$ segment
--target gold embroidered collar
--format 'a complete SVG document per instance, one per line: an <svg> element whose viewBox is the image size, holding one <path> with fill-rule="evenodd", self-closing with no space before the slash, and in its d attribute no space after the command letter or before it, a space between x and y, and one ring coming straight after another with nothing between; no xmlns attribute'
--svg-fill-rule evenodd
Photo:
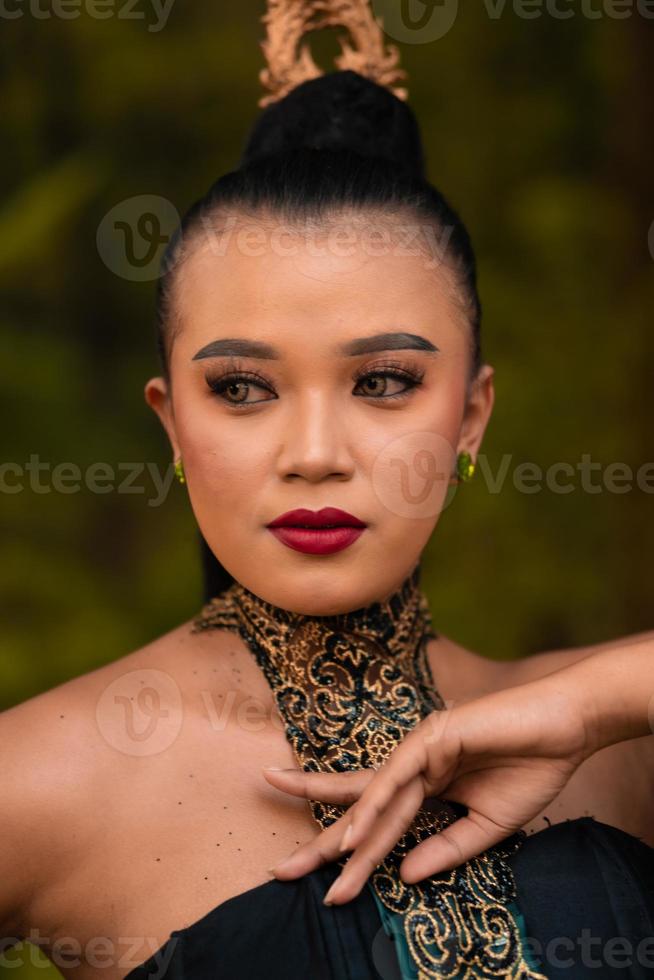
<svg viewBox="0 0 654 980"><path fill-rule="evenodd" d="M426 598L419 585L419 563L391 597L350 612L324 616L305 615L285 610L264 600L237 582L206 604L194 620L193 630L228 629L237 631L254 656L272 690L290 743L301 768L307 771L340 771L380 766L406 734L429 712L446 709L432 677L426 651L429 638L436 638ZM468 811L455 801L437 800L435 809L422 806L402 838L374 871L367 883L391 916L399 916L417 979L495 977L546 980L543 975L530 969L523 955L520 932L509 907L515 897L515 881L505 858L516 850L526 835L522 831L462 865L414 884L403 883L398 868L408 851ZM346 812L347 806L310 800L308 804L319 826L326 828Z"/></svg>

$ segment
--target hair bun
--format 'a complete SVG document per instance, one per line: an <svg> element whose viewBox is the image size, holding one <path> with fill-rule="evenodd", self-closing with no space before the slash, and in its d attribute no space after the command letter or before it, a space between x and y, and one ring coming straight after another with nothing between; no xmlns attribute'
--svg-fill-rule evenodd
<svg viewBox="0 0 654 980"><path fill-rule="evenodd" d="M265 108L251 130L238 167L246 167L261 158L305 148L336 150L343 149L365 156L383 158L415 177L425 178L425 167L422 143L417 120L410 106L388 89L350 69L323 75L300 84L284 97Z"/></svg>

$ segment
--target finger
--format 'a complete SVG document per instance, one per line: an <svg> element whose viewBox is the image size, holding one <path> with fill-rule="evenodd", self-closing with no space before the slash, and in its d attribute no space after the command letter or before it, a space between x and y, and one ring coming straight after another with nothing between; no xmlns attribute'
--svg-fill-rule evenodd
<svg viewBox="0 0 654 980"><path fill-rule="evenodd" d="M326 863L330 862L342 856L339 845L345 829L346 812L329 826L323 829L310 840L304 843L289 855L268 870L276 877L283 880L296 878L304 875Z"/></svg>
<svg viewBox="0 0 654 980"><path fill-rule="evenodd" d="M349 870L345 880L348 885L347 900L357 894L371 872L392 848L411 822L423 799L422 790L418 780L410 787L411 795L406 790L395 799L392 807L387 810L371 838L360 845L360 853L354 855L346 865ZM325 863L331 862L342 856L341 841L350 810L311 840L304 843L289 856L269 870L276 876L284 879L301 876Z"/></svg>
<svg viewBox="0 0 654 980"><path fill-rule="evenodd" d="M469 813L415 847L404 859L400 867L400 875L407 883L414 883L445 870L450 870L480 854L488 848L509 836L513 831L499 825L477 813Z"/></svg>
<svg viewBox="0 0 654 980"><path fill-rule="evenodd" d="M453 761L458 757L458 741L444 739L445 711L438 711L431 714L404 737L403 741L393 749L388 759L375 774L361 794L351 821L352 828L348 836L348 846L355 848L370 832L372 826L382 815L387 806L406 784L418 776L423 779L423 794L435 795L450 783ZM423 775L428 769L429 773L428 784Z"/></svg>
<svg viewBox="0 0 654 980"><path fill-rule="evenodd" d="M279 789L292 795L312 800L334 803L350 804L357 800L377 771L372 768L342 772L315 772L298 769L280 770L262 770L265 778Z"/></svg>
<svg viewBox="0 0 654 980"><path fill-rule="evenodd" d="M371 830L370 834L361 842L345 865L339 877L334 881L325 898L331 904L341 904L352 900L361 890L372 873L389 853L411 824L424 798L421 781L416 778L408 786L403 787Z"/></svg>

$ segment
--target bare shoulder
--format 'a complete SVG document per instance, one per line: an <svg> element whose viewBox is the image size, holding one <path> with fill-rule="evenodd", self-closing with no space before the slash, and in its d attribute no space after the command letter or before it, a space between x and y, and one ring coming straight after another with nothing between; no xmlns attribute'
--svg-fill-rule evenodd
<svg viewBox="0 0 654 980"><path fill-rule="evenodd" d="M131 699L139 696L141 687L157 688L164 694L167 680L181 700L185 699L189 686L202 682L192 680L211 664L214 670L225 667L224 659L215 654L229 646L230 636L223 631L212 631L211 635L192 632L192 620L188 620L137 649L108 663L47 690L5 711L0 714L0 757L4 765L4 772L12 775L11 786L26 785L25 774L29 772L35 795L63 796L68 788L79 788L81 778L96 773L99 752L105 747L111 721L111 708L122 696Z"/></svg>
<svg viewBox="0 0 654 980"><path fill-rule="evenodd" d="M440 632L438 637L428 643L427 654L432 674L438 691L446 702L453 703L478 697L504 686L504 680L508 672L506 663L498 661L470 650Z"/></svg>
<svg viewBox="0 0 654 980"><path fill-rule="evenodd" d="M428 658L438 688L443 696L456 700L480 696L484 693L533 681L586 658L602 650L650 639L654 640L654 631L646 631L598 643L562 649L547 650L512 660L497 660L468 649L443 634L428 644Z"/></svg>
<svg viewBox="0 0 654 980"><path fill-rule="evenodd" d="M102 800L134 769L134 755L120 750L125 736L125 707L148 691L148 707L171 695L183 704L191 683L202 683L202 666L211 671L226 658L216 657L216 650L224 648L228 638L221 630L207 636L192 633L189 620L138 649L92 671L76 677L0 713L0 764L3 775L3 804L0 816L0 938L19 938L29 926L29 913L33 900L42 893L91 836L91 824Z"/></svg>
<svg viewBox="0 0 654 980"><path fill-rule="evenodd" d="M560 649L548 650L529 655L515 660L503 662L504 672L500 675L504 686L512 686L516 684L526 683L573 664L595 654L613 647L624 646L649 638L654 640L654 633L647 631L621 637L598 643Z"/></svg>

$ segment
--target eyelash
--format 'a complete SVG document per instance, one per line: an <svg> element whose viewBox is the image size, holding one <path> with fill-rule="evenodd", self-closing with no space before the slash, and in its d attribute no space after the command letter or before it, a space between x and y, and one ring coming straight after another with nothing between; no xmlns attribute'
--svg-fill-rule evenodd
<svg viewBox="0 0 654 980"><path fill-rule="evenodd" d="M372 368L356 373L354 380L357 384L369 377L390 377L404 382L410 386L403 391L390 395L377 396L373 395L364 396L376 401L394 401L406 399L414 389L421 385L424 377L424 370L416 368L410 369L397 362L387 361ZM218 375L206 375L206 383L215 395L222 397L227 388L236 383L243 382L247 384L258 384L271 390L272 386L269 380L255 372L241 370L236 363L227 371ZM237 409L248 408L260 402L233 402L223 399L229 406ZM266 401L274 399L263 399L259 401Z"/></svg>

